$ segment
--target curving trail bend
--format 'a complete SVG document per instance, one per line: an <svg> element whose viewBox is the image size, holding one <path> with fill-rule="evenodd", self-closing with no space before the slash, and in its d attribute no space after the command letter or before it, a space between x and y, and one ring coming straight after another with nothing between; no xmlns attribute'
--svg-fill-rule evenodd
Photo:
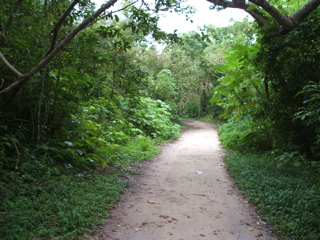
<svg viewBox="0 0 320 240"><path fill-rule="evenodd" d="M226 170L223 160L225 153L220 145L216 129L213 124L197 121L187 120L183 122L190 128L184 131L180 139L163 146L162 154L157 155L154 161L142 164L143 175L135 177L133 187L126 192L123 199L113 211L111 216L100 231L90 239L101 240L196 240L200 239L219 240L272 240L276 239L256 214L253 209L235 187Z"/></svg>

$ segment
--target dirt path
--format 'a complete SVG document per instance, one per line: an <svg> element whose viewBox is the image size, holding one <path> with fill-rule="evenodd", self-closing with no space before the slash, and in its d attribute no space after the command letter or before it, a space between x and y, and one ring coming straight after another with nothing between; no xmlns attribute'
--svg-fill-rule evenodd
<svg viewBox="0 0 320 240"><path fill-rule="evenodd" d="M127 191L123 199L112 213L112 217L107 220L105 226L94 238L101 240L182 240L213 239L222 240L268 240L274 239L266 229L264 225L254 213L252 209L235 188L226 170L223 160L224 152L220 147L217 133L212 124L198 121L188 121L183 122L191 128L184 132L180 139L163 147L162 153L157 156L154 161L144 165L144 174L137 177L133 187Z"/></svg>

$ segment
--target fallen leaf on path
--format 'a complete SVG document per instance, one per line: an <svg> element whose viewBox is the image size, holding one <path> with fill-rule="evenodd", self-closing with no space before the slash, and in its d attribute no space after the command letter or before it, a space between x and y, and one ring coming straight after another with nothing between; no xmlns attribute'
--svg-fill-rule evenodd
<svg viewBox="0 0 320 240"><path fill-rule="evenodd" d="M247 227L245 227L247 231L254 231L254 228L246 226Z"/></svg>
<svg viewBox="0 0 320 240"><path fill-rule="evenodd" d="M176 218L172 218L172 221L178 221Z"/></svg>
<svg viewBox="0 0 320 240"><path fill-rule="evenodd" d="M147 203L152 204L161 204L159 202L155 202L155 201L148 200Z"/></svg>
<svg viewBox="0 0 320 240"><path fill-rule="evenodd" d="M172 232L168 232L169 235L173 235L173 233Z"/></svg>
<svg viewBox="0 0 320 240"><path fill-rule="evenodd" d="M112 232L117 232L117 230L116 229L112 229Z"/></svg>
<svg viewBox="0 0 320 240"><path fill-rule="evenodd" d="M160 215L159 217L166 219L170 217L167 215Z"/></svg>
<svg viewBox="0 0 320 240"><path fill-rule="evenodd" d="M168 223L171 223L173 221L171 220L167 220Z"/></svg>

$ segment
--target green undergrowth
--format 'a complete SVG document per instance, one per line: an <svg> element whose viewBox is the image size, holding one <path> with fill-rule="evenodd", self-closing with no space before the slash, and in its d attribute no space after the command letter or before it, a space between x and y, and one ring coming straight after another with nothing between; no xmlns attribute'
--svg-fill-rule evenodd
<svg viewBox="0 0 320 240"><path fill-rule="evenodd" d="M125 180L128 174L139 174L137 170L132 170L131 166L135 166L137 161L147 161L160 152L160 148L155 145L155 141L145 137L134 138L121 148L115 157L117 160L104 167L92 168L81 168L75 167L70 164L58 164L44 157L37 160L27 159L19 165L18 171L9 171L1 169L2 179L0 186L1 203L0 212L0 238L8 240L15 239L76 239L79 235L93 231L107 217L110 210L121 197L124 189L131 183Z"/></svg>
<svg viewBox="0 0 320 240"><path fill-rule="evenodd" d="M121 194L128 183L120 180L115 174L107 174L103 171L95 171L85 171L81 172L71 171L65 174L55 176L41 173L41 177L35 178L33 173L20 172L14 173L10 176L6 176L7 183L1 182L0 189L2 197L0 227L0 239L74 239L79 235L89 231L96 225L102 223L103 219L108 216L108 212L121 197ZM22 178L30 179L21 184ZM23 176L13 176L18 174Z"/></svg>
<svg viewBox="0 0 320 240"><path fill-rule="evenodd" d="M262 127L250 121L241 121L237 122L233 121L230 121L223 124L218 127L219 136L223 147L226 149L242 152L266 151L271 149L271 143L265 128Z"/></svg>
<svg viewBox="0 0 320 240"><path fill-rule="evenodd" d="M320 191L319 172L310 167L297 167L293 165L279 165L267 155L241 154L235 154L227 156L225 160L231 174L239 187L246 195L255 206L257 206L258 213L264 215L266 221L274 226L272 231L285 239L294 239L305 240L320 239L320 227L319 223L320 209Z"/></svg>
<svg viewBox="0 0 320 240"><path fill-rule="evenodd" d="M222 144L225 149L231 150L231 155L227 156L225 160L231 174L238 186L248 198L257 208L258 213L264 216L264 220L273 226L273 232L283 239L290 240L294 239L299 240L307 240L320 239L320 227L319 223L320 209L320 193L319 164L308 160L295 152L290 153L288 152L284 153L277 149L270 150L271 147L265 129L257 126L248 121L230 121L219 127L219 134Z"/></svg>
<svg viewBox="0 0 320 240"><path fill-rule="evenodd" d="M84 103L66 121L62 127L52 132L44 131L38 143L32 138L28 140L28 126L15 125L8 116L0 129L5 130L0 135L0 239L12 240L35 239L76 239L79 235L96 230L99 224L108 216L108 212L121 197L123 191L130 183L126 181L129 174L139 174L138 162L152 159L160 151L159 144L179 137L180 131L180 126L172 122L173 116L168 105L160 101L147 98L136 99L131 101L126 100L116 103L104 98L100 98Z"/></svg>
<svg viewBox="0 0 320 240"><path fill-rule="evenodd" d="M138 137L134 139L133 139L127 143L124 147L122 151L123 156L126 156L127 159L134 159L138 161L150 160L150 159L161 151L159 147L155 145L159 142L156 140L152 140L149 138L142 137ZM129 160L130 165L133 162Z"/></svg>

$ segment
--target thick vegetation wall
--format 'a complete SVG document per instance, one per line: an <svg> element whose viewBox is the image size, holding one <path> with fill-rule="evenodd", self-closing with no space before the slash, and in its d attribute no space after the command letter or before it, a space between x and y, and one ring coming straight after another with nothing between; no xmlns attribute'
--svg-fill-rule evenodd
<svg viewBox="0 0 320 240"><path fill-rule="evenodd" d="M320 74L318 66L320 62L319 41L320 26L316 23L319 19L319 11L315 11L298 28L286 35L279 35L277 31L277 25L272 23L266 25L257 32L257 41L251 45L233 47L225 56L225 64L218 67L225 75L220 80L210 103L220 105L224 110L223 117L229 119L219 127L219 134L223 146L231 151L230 156L226 157L226 162L232 175L240 188L257 207L257 211L262 214L267 222L273 225L273 231L284 239L318 239L320 230L318 222L320 193L319 174L320 169L319 114L319 78Z"/></svg>
<svg viewBox="0 0 320 240"><path fill-rule="evenodd" d="M0 215L0 239L73 239L97 226L120 197L128 183L125 177L128 172L134 174L138 172L130 168L137 162L150 159L160 151L155 145L179 136L180 127L172 121L175 119L173 108L168 104L147 94L143 96L142 92L146 92L149 73L144 67L139 65L133 49L151 32L159 31L153 23L156 19L145 14L144 19L148 24L137 29L134 14L138 14L138 10L132 7L128 13L132 18L127 21L120 21L118 17L108 16L79 33L76 37L53 58L51 62L34 74L10 99L6 99L0 109L0 194L1 198ZM64 20L62 25L57 24L72 1L5 1L0 10L0 28L3 30L15 4L21 4L10 25L10 31L3 32L6 36L0 38L0 51L11 67L1 59L0 69L1 91L17 81L16 70L24 73L36 66L51 49L63 41L78 23L93 13L93 5L83 1ZM163 39L168 35L162 34ZM142 45L141 49L147 48Z"/></svg>

